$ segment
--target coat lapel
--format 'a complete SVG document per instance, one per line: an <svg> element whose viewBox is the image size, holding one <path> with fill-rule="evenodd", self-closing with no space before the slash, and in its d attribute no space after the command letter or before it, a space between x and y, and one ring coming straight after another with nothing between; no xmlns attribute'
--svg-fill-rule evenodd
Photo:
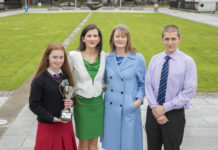
<svg viewBox="0 0 218 150"><path fill-rule="evenodd" d="M126 55L125 59L124 57L125 60L120 64L120 68L119 68L121 72L126 69L130 67L134 64L135 56L136 58L135 54L130 54L129 51Z"/></svg>
<svg viewBox="0 0 218 150"><path fill-rule="evenodd" d="M117 66L116 55L116 51L112 52L114 53L108 55L107 58L107 62L110 66L111 64L111 66L115 72L117 72L122 79L123 77L121 73L118 64Z"/></svg>

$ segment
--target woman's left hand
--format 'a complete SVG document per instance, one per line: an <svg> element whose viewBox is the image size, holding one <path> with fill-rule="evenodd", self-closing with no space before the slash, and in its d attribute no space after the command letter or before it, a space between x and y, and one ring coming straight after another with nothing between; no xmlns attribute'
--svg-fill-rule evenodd
<svg viewBox="0 0 218 150"><path fill-rule="evenodd" d="M138 99L135 101L134 102L134 107L135 109L139 107L142 103L142 100Z"/></svg>
<svg viewBox="0 0 218 150"><path fill-rule="evenodd" d="M73 101L70 99L63 99L64 103L65 109L68 109L73 106Z"/></svg>

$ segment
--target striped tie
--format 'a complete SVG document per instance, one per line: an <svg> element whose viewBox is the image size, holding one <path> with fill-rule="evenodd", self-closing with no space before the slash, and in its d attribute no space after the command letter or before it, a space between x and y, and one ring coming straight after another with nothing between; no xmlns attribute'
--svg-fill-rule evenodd
<svg viewBox="0 0 218 150"><path fill-rule="evenodd" d="M61 78L61 73L57 74L54 74L54 78L58 80L62 79Z"/></svg>
<svg viewBox="0 0 218 150"><path fill-rule="evenodd" d="M166 59L163 65L161 73L160 85L159 88L157 100L160 105L161 105L165 102L165 98L167 85L168 72L169 68L169 64L168 62L170 58L171 57L167 56L164 58Z"/></svg>

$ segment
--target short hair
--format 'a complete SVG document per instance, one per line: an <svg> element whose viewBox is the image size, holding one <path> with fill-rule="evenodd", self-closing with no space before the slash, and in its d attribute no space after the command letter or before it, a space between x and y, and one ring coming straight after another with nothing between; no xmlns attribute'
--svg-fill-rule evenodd
<svg viewBox="0 0 218 150"><path fill-rule="evenodd" d="M96 29L98 31L98 35L100 39L99 43L96 45L96 51L97 49L99 56L102 50L102 34L100 30L97 26L93 24L90 24L86 26L82 31L80 37L80 44L78 50L82 51L86 50L86 45L83 41L83 39L87 33L88 31Z"/></svg>
<svg viewBox="0 0 218 150"><path fill-rule="evenodd" d="M162 32L162 39L164 37L164 33L167 32L177 32L177 35L180 39L180 32L179 28L175 25L169 25L165 27Z"/></svg>
<svg viewBox="0 0 218 150"><path fill-rule="evenodd" d="M136 48L133 46L129 30L125 25L120 24L116 26L115 26L112 31L110 38L109 45L110 43L110 54L112 54L116 47L115 48L114 41L114 35L117 30L121 32L121 34L122 34L126 35L127 39L127 42L125 50L126 52L130 52L131 54L135 54L136 52Z"/></svg>

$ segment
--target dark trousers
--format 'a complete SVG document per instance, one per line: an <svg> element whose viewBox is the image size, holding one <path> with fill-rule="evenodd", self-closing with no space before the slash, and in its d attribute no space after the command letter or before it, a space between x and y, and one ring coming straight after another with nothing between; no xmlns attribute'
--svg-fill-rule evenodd
<svg viewBox="0 0 218 150"><path fill-rule="evenodd" d="M184 109L173 110L168 112L165 114L167 117L169 121L169 122L163 125L158 124L157 120L154 117L152 113L152 111L149 106L147 109L146 127L147 139L148 150L161 150L162 145L164 145L164 150L180 150L180 146L182 142L184 132L185 122L185 116Z"/></svg>

